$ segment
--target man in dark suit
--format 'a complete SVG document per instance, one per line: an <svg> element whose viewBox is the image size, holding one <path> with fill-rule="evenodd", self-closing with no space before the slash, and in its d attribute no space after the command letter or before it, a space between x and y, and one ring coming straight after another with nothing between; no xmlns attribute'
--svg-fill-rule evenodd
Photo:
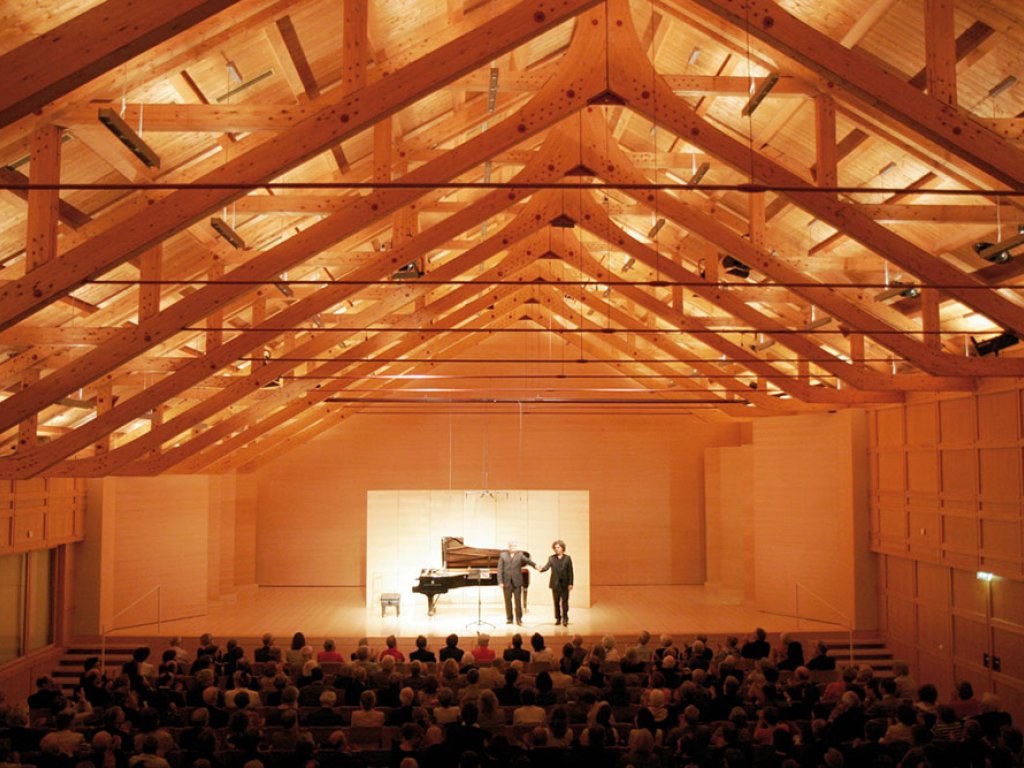
<svg viewBox="0 0 1024 768"><path fill-rule="evenodd" d="M518 543L510 540L507 550L500 553L498 563L498 583L503 588L507 621L510 625L513 621L513 598L514 596L515 612L514 617L516 624L522 625L522 595L524 580L522 569L527 565L538 567L529 557L527 553L520 551Z"/></svg>
<svg viewBox="0 0 1024 768"><path fill-rule="evenodd" d="M550 584L552 592L556 625L561 624L568 627L568 604L569 592L573 589L574 578L572 560L565 552L565 543L561 540L555 540L552 545L554 552L549 558L546 564L540 569L541 573L551 569Z"/></svg>

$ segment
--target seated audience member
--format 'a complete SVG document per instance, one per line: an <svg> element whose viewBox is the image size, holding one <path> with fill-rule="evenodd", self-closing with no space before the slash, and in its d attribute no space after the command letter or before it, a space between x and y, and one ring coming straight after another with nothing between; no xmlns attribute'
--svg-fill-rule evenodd
<svg viewBox="0 0 1024 768"><path fill-rule="evenodd" d="M818 641L815 646L815 654L808 661L806 665L809 670L816 671L830 671L836 669L836 660L828 655L829 647L822 641Z"/></svg>
<svg viewBox="0 0 1024 768"><path fill-rule="evenodd" d="M932 729L933 736L933 740L937 742L951 742L960 740L963 732L963 726L961 722L957 717L952 707L946 705L938 706L938 714L937 719Z"/></svg>
<svg viewBox="0 0 1024 768"><path fill-rule="evenodd" d="M553 706L557 701L557 696L554 689L554 684L550 672L546 671L542 671L536 675L534 686L536 692L535 703L540 706L546 707Z"/></svg>
<svg viewBox="0 0 1024 768"><path fill-rule="evenodd" d="M306 724L312 726L332 726L343 725L343 718L341 714L335 710L337 703L337 694L331 690L325 690L320 693L319 701L320 707L316 710L308 715L305 720Z"/></svg>
<svg viewBox="0 0 1024 768"><path fill-rule="evenodd" d="M799 667L804 665L804 655L802 643L793 639L789 633L783 633L780 637L780 644L776 665L777 669L791 671Z"/></svg>
<svg viewBox="0 0 1024 768"><path fill-rule="evenodd" d="M618 663L621 657L617 649L617 642L614 636L610 635L604 635L601 640L601 645L604 651L604 661L610 663Z"/></svg>
<svg viewBox="0 0 1024 768"><path fill-rule="evenodd" d="M274 644L274 636L270 633L264 633L261 639L261 646L254 651L254 662L261 663L280 662L282 657L281 653L281 649Z"/></svg>
<svg viewBox="0 0 1024 768"><path fill-rule="evenodd" d="M183 669L187 669L192 660L190 654L182 647L182 638L179 636L169 637L167 650L173 651L175 660Z"/></svg>
<svg viewBox="0 0 1024 768"><path fill-rule="evenodd" d="M438 703L433 710L433 717L435 722L440 725L448 725L458 722L460 715L460 709L455 700L454 692L451 688L443 687L438 692Z"/></svg>
<svg viewBox="0 0 1024 768"><path fill-rule="evenodd" d="M447 636L445 642L445 647L440 650L439 655L439 659L443 662L453 658L457 662L461 662L464 651L458 647L459 637L454 633Z"/></svg>
<svg viewBox="0 0 1024 768"><path fill-rule="evenodd" d="M953 695L950 702L950 706L956 714L957 719L962 720L976 716L981 713L981 706L980 702L974 695L973 688L970 682L965 680L959 682Z"/></svg>
<svg viewBox="0 0 1024 768"><path fill-rule="evenodd" d="M56 702L63 698L60 688L54 680L46 675L35 680L36 689L27 699L27 704L30 710L52 710Z"/></svg>
<svg viewBox="0 0 1024 768"><path fill-rule="evenodd" d="M83 696L93 707L102 708L109 704L110 698L109 684L100 668L99 657L88 657L83 664L83 672L79 678L79 685Z"/></svg>
<svg viewBox="0 0 1024 768"><path fill-rule="evenodd" d="M300 632L295 632L290 645L285 653L284 660L287 664L296 665L301 665L306 660L303 651L307 644L304 633Z"/></svg>
<svg viewBox="0 0 1024 768"><path fill-rule="evenodd" d="M470 668L466 673L466 683L459 692L459 703L462 705L469 701L477 701L483 689L480 680L480 670L476 668Z"/></svg>
<svg viewBox="0 0 1024 768"><path fill-rule="evenodd" d="M521 633L515 633L511 639L510 646L504 650L503 655L504 661L509 662L515 661L530 662L530 652L523 648L523 639Z"/></svg>
<svg viewBox="0 0 1024 768"><path fill-rule="evenodd" d="M128 763L129 768L170 768L168 761L157 753L159 747L157 739L152 736L148 736L143 742L140 749L136 754L129 758Z"/></svg>
<svg viewBox="0 0 1024 768"><path fill-rule="evenodd" d="M919 688L914 702L914 706L918 714L920 721L929 728L934 724L938 714L938 689L930 683L926 683ZM896 685L895 678L892 685Z"/></svg>
<svg viewBox="0 0 1024 768"><path fill-rule="evenodd" d="M909 744L913 742L913 729L917 723L917 714L913 706L909 704L901 704L897 709L895 721L890 724L880 740L881 744L904 743Z"/></svg>
<svg viewBox="0 0 1024 768"><path fill-rule="evenodd" d="M909 665L904 661L894 661L892 664L892 672L897 688L897 695L902 699L906 699L913 700L918 690L918 686L909 672Z"/></svg>
<svg viewBox="0 0 1024 768"><path fill-rule="evenodd" d="M389 635L386 639L386 647L380 653L378 657L378 661L383 661L384 658L391 657L397 662L405 662L405 655L399 650L397 648L397 638L393 635Z"/></svg>
<svg viewBox="0 0 1024 768"><path fill-rule="evenodd" d="M85 736L73 728L74 715L71 711L65 710L57 714L55 718L55 730L44 735L39 743L39 750L47 755L71 758L84 751L87 746Z"/></svg>
<svg viewBox="0 0 1024 768"><path fill-rule="evenodd" d="M384 725L386 716L383 711L376 709L377 700L376 693L372 690L365 690L360 697L359 709L354 710L351 714L351 725L354 727L378 727Z"/></svg>
<svg viewBox="0 0 1024 768"><path fill-rule="evenodd" d="M196 651L196 662L201 657L209 657L215 660L220 650L219 646L214 641L212 633L203 633L199 639L199 646Z"/></svg>
<svg viewBox="0 0 1024 768"><path fill-rule="evenodd" d="M649 663L653 658L653 651L650 646L651 634L647 630L643 630L638 637L637 645L632 648L636 651L637 659L643 663Z"/></svg>
<svg viewBox="0 0 1024 768"><path fill-rule="evenodd" d="M387 714L386 723L389 726L400 726L414 722L415 692L412 688L405 687L399 690L398 699L398 706L394 708Z"/></svg>
<svg viewBox="0 0 1024 768"><path fill-rule="evenodd" d="M662 634L659 639L659 646L655 649L652 661L659 662L667 655L677 656L678 652L674 645L674 640L669 634Z"/></svg>
<svg viewBox="0 0 1024 768"><path fill-rule="evenodd" d="M427 677L424 673L424 663L417 659L413 659L409 664L408 673L402 680L401 685L404 687L409 687L417 691L421 690L426 685Z"/></svg>
<svg viewBox="0 0 1024 768"><path fill-rule="evenodd" d="M574 675L579 668L581 668L582 660L577 658L575 651L575 647L570 643L565 643L562 648L562 651L558 666L561 672L568 675Z"/></svg>
<svg viewBox="0 0 1024 768"><path fill-rule="evenodd" d="M308 678L308 682L304 685L300 687L299 706L316 706L319 702L320 696L327 688L322 668L317 665L309 669ZM308 662L308 664L316 664L316 662Z"/></svg>
<svg viewBox="0 0 1024 768"><path fill-rule="evenodd" d="M519 670L516 666L512 665L507 668L504 673L504 684L494 691L499 701L502 706L513 706L520 703Z"/></svg>
<svg viewBox="0 0 1024 768"><path fill-rule="evenodd" d="M425 663L432 663L436 662L436 657L435 653L427 648L428 643L427 638L423 635L419 635L415 640L416 650L410 653L409 659Z"/></svg>
<svg viewBox="0 0 1024 768"><path fill-rule="evenodd" d="M661 757L655 751L655 740L651 732L645 729L634 729L630 733L625 754L620 758L619 766L630 766L634 768L661 768L662 764Z"/></svg>
<svg viewBox="0 0 1024 768"><path fill-rule="evenodd" d="M574 739L574 734L570 724L569 714L565 707L557 706L551 711L548 722L547 739L548 746L554 748L568 748L572 746Z"/></svg>
<svg viewBox="0 0 1024 768"><path fill-rule="evenodd" d="M323 645L323 650L318 652L316 659L318 663L342 663L345 661L344 657L336 648L336 642L329 638L324 640Z"/></svg>
<svg viewBox="0 0 1024 768"><path fill-rule="evenodd" d="M544 637L539 632L535 632L531 637L531 643L532 649L530 658L531 662L546 662L553 663L555 659L554 653L546 647Z"/></svg>
<svg viewBox="0 0 1024 768"><path fill-rule="evenodd" d="M477 645L472 651L472 656L477 663L489 663L494 661L496 654L494 650L489 647L491 637L485 633L481 633L478 637Z"/></svg>
<svg viewBox="0 0 1024 768"><path fill-rule="evenodd" d="M992 744L997 744L1002 729L1012 727L1012 716L1007 712L1000 710L1000 698L995 693L987 692L981 696L981 713L973 717L981 725L985 738Z"/></svg>
<svg viewBox="0 0 1024 768"><path fill-rule="evenodd" d="M753 638L743 645L740 653L743 658L755 660L769 657L771 652L770 644L766 640L767 634L763 628L758 627L755 631Z"/></svg>
<svg viewBox="0 0 1024 768"><path fill-rule="evenodd" d="M446 739L451 755L461 755L468 751L474 752L478 755L482 755L486 749L490 734L487 730L480 727L478 721L478 709L475 703L469 702L462 709L459 721L446 727Z"/></svg>
<svg viewBox="0 0 1024 768"><path fill-rule="evenodd" d="M543 707L537 706L535 702L536 692L531 688L526 688L521 691L521 706L517 707L513 712L513 725L517 726L534 725L545 725L547 717L546 712Z"/></svg>
<svg viewBox="0 0 1024 768"><path fill-rule="evenodd" d="M498 698L493 690L483 690L480 695L477 702L478 708L478 722L482 728L491 729L498 727L502 727L506 725L506 718L505 711L500 707Z"/></svg>
<svg viewBox="0 0 1024 768"><path fill-rule="evenodd" d="M354 662L364 662L373 658L375 654L371 650L369 646L369 639L363 636L358 642L355 650L350 655L350 660Z"/></svg>
<svg viewBox="0 0 1024 768"><path fill-rule="evenodd" d="M829 683L822 694L821 701L827 704L833 704L839 701L843 693L854 687L857 673L857 669L852 666L846 666L842 671L840 680Z"/></svg>

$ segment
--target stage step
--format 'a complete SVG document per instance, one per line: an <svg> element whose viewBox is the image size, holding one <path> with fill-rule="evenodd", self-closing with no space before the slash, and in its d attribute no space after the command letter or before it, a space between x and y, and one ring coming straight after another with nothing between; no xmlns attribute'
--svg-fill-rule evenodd
<svg viewBox="0 0 1024 768"><path fill-rule="evenodd" d="M100 657L104 654L100 647L86 647L76 646L67 648L59 661L56 669L52 671L51 676L67 694L71 694L77 685L81 675L84 671L84 664L87 659L94 657ZM105 651L106 657L106 666L110 669L120 670L121 666L132 659L132 653L137 646L107 646Z"/></svg>

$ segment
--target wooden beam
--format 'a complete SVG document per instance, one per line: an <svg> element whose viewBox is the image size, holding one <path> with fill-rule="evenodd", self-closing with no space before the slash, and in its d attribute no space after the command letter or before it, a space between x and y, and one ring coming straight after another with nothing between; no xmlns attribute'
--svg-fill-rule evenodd
<svg viewBox="0 0 1024 768"><path fill-rule="evenodd" d="M83 244L20 279L0 287L0 329L6 328L74 289L81 283L138 254L241 195L236 189L204 189L204 184L257 184L281 174L454 80L488 61L597 4L600 0L525 0L467 34L435 50L388 77L387 87L367 87L326 105L314 116L272 138L196 181L198 187L173 192L127 220L121 230L121 236Z"/></svg>
<svg viewBox="0 0 1024 768"><path fill-rule="evenodd" d="M836 116L835 103L832 97L823 95L815 98L815 137L816 161L814 169L815 182L821 187L838 187L838 155L836 139Z"/></svg>
<svg viewBox="0 0 1024 768"><path fill-rule="evenodd" d="M941 302L941 295L939 290L925 287L921 289L921 315L923 338L925 344L937 350L941 349L942 345L940 332L941 328L941 323L939 310Z"/></svg>
<svg viewBox="0 0 1024 768"><path fill-rule="evenodd" d="M38 425L38 413L34 413L19 424L17 451L24 451L32 449L37 445ZM23 373L21 379L21 388L26 389L38 381L40 377L40 372L38 368L32 368Z"/></svg>
<svg viewBox="0 0 1024 768"><path fill-rule="evenodd" d="M929 95L943 104L955 109L957 105L957 75L956 68L957 56L954 23L954 0L926 0L924 13L925 31L927 87Z"/></svg>
<svg viewBox="0 0 1024 768"><path fill-rule="evenodd" d="M1024 188L1024 154L968 116L921 93L907 83L803 22L771 0L693 0L700 6L749 31L752 35L847 90L885 114L955 154L961 159L1014 189Z"/></svg>
<svg viewBox="0 0 1024 768"><path fill-rule="evenodd" d="M28 190L18 188L29 184L29 179L24 174L4 166L0 166L0 184L9 185L14 188L9 190L12 196L27 202L29 194ZM71 228L76 229L84 226L91 221L91 217L76 207L62 200L58 197L58 214L61 222Z"/></svg>
<svg viewBox="0 0 1024 768"><path fill-rule="evenodd" d="M36 189L28 192L28 206L26 248L26 270L30 271L56 257L59 208L59 189ZM42 126L33 132L31 140L31 155L29 180L32 184L45 185L59 184L61 168L61 130L54 126Z"/></svg>
<svg viewBox="0 0 1024 768"><path fill-rule="evenodd" d="M995 30L983 22L976 21L955 39L954 50L954 58L956 63L964 62L985 49L984 45L993 36ZM925 90L928 86L928 67L926 66L917 72L909 81L911 85L919 90ZM927 16L930 12L926 5L926 35L929 22ZM951 36L955 33L950 29L945 34ZM955 77L955 67L953 73Z"/></svg>
<svg viewBox="0 0 1024 768"><path fill-rule="evenodd" d="M144 252L139 258L140 280L138 302L138 317L140 323L150 319L159 314L161 297L161 287L159 283L162 273L162 246L159 245Z"/></svg>
<svg viewBox="0 0 1024 768"><path fill-rule="evenodd" d="M0 69L4 74L4 87L0 96L0 126L11 123L203 20L235 4L239 0L106 0L81 14L0 57Z"/></svg>
<svg viewBox="0 0 1024 768"><path fill-rule="evenodd" d="M368 42L368 0L345 0L343 17L342 86L348 92L362 89L366 84L366 63L369 55Z"/></svg>

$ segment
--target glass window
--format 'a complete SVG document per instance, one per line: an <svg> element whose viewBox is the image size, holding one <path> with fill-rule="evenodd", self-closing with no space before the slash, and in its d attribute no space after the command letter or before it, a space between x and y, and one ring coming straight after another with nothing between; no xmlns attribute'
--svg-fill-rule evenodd
<svg viewBox="0 0 1024 768"><path fill-rule="evenodd" d="M53 604L52 600L53 582L53 550L37 550L28 554L28 598L29 604L28 651L38 650L50 644L53 640Z"/></svg>
<svg viewBox="0 0 1024 768"><path fill-rule="evenodd" d="M23 654L24 617L25 555L0 556L0 662L11 660Z"/></svg>

